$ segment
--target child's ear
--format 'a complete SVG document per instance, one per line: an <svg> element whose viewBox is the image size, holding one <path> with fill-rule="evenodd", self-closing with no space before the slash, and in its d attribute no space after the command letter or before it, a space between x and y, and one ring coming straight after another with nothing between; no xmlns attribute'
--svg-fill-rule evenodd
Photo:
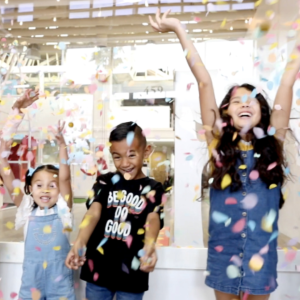
<svg viewBox="0 0 300 300"><path fill-rule="evenodd" d="M147 145L145 149L144 155L144 159L150 158L148 157L152 154L153 150L151 145Z"/></svg>

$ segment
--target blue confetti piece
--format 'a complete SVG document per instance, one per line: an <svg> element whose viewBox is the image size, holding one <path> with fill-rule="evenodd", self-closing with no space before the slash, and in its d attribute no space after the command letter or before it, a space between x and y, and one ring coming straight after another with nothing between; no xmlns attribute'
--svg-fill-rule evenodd
<svg viewBox="0 0 300 300"><path fill-rule="evenodd" d="M290 172L290 170L288 166L287 169L286 167L284 171L287 176Z"/></svg>
<svg viewBox="0 0 300 300"><path fill-rule="evenodd" d="M61 164L67 164L67 163L66 159L61 159Z"/></svg>
<svg viewBox="0 0 300 300"><path fill-rule="evenodd" d="M189 155L186 157L186 161L191 161L193 159L193 155L191 155L193 154Z"/></svg>
<svg viewBox="0 0 300 300"><path fill-rule="evenodd" d="M140 258L144 256L145 256L145 252L144 249L140 249L138 252L138 257L140 257Z"/></svg>
<svg viewBox="0 0 300 300"><path fill-rule="evenodd" d="M129 145L130 147L134 139L134 135L135 135L133 131L129 131L131 132L128 132L126 139L128 147Z"/></svg>
<svg viewBox="0 0 300 300"><path fill-rule="evenodd" d="M82 257L86 250L86 248L82 248L78 250L78 254L81 258Z"/></svg>
<svg viewBox="0 0 300 300"><path fill-rule="evenodd" d="M296 92L297 97L300 98L300 90L299 88Z"/></svg>
<svg viewBox="0 0 300 300"><path fill-rule="evenodd" d="M273 136L276 132L276 128L274 127L270 127L269 131L268 129L268 134L269 136Z"/></svg>
<svg viewBox="0 0 300 300"><path fill-rule="evenodd" d="M278 237L278 231L274 231L271 236L268 243L269 243Z"/></svg>
<svg viewBox="0 0 300 300"><path fill-rule="evenodd" d="M257 89L255 88L251 93L250 98L255 98L257 94Z"/></svg>
<svg viewBox="0 0 300 300"><path fill-rule="evenodd" d="M63 42L59 42L58 46L60 50L65 50L66 48L66 44Z"/></svg>
<svg viewBox="0 0 300 300"><path fill-rule="evenodd" d="M242 102L245 103L248 99L248 95L243 95L242 98Z"/></svg>
<svg viewBox="0 0 300 300"><path fill-rule="evenodd" d="M47 215L48 211L48 207L45 207L44 210L44 215Z"/></svg>
<svg viewBox="0 0 300 300"><path fill-rule="evenodd" d="M261 77L260 80L266 82L268 82L268 79Z"/></svg>
<svg viewBox="0 0 300 300"><path fill-rule="evenodd" d="M220 212L216 211L215 210L212 214L212 217L213 221L217 223L218 224L223 223L227 221L229 217L226 215Z"/></svg>
<svg viewBox="0 0 300 300"><path fill-rule="evenodd" d="M111 179L112 183L115 184L120 180L120 176L117 174L115 174Z"/></svg>
<svg viewBox="0 0 300 300"><path fill-rule="evenodd" d="M13 138L16 140L21 140L26 136L23 134L16 134L16 136L15 134Z"/></svg>
<svg viewBox="0 0 300 300"><path fill-rule="evenodd" d="M103 238L99 244L97 248L102 247L108 240L108 238Z"/></svg>
<svg viewBox="0 0 300 300"><path fill-rule="evenodd" d="M95 138L91 137L89 140L89 142L93 143L94 142L96 141Z"/></svg>
<svg viewBox="0 0 300 300"><path fill-rule="evenodd" d="M272 81L268 81L267 86L267 88L271 91L272 90L274 85Z"/></svg>
<svg viewBox="0 0 300 300"><path fill-rule="evenodd" d="M298 192L298 196L300 197L300 192Z"/></svg>
<svg viewBox="0 0 300 300"><path fill-rule="evenodd" d="M255 221L251 220L250 220L247 225L249 225L247 226L251 229L252 233L255 229L256 225Z"/></svg>
<svg viewBox="0 0 300 300"><path fill-rule="evenodd" d="M35 169L30 167L29 170L28 176L32 176L32 175L35 171Z"/></svg>

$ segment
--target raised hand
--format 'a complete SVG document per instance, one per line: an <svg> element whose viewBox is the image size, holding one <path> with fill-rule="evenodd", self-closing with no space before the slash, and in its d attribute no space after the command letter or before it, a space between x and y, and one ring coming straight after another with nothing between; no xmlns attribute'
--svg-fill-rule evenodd
<svg viewBox="0 0 300 300"><path fill-rule="evenodd" d="M59 145L63 145L65 144L65 140L63 136L63 132L65 125L65 121L62 122L59 120L57 128L57 132L55 133L55 137L58 145L61 146Z"/></svg>
<svg viewBox="0 0 300 300"><path fill-rule="evenodd" d="M26 108L31 105L37 100L39 99L39 90L35 90L35 91L31 89L27 89L24 94L16 101L13 107L13 109L16 108L20 109L22 108Z"/></svg>
<svg viewBox="0 0 300 300"><path fill-rule="evenodd" d="M146 273L153 272L158 259L157 258L156 249L155 251L155 246L154 244L152 245L145 245L143 249L145 253L143 257L140 258L141 265L140 266L140 270Z"/></svg>
<svg viewBox="0 0 300 300"><path fill-rule="evenodd" d="M163 14L163 15L161 18L161 13L159 8L156 13L156 22L153 20L151 16L149 16L149 20L152 27L155 31L160 32L167 32L172 31L176 32L176 30L182 26L179 20L175 18L168 18L168 16L171 11L172 10L169 10Z"/></svg>

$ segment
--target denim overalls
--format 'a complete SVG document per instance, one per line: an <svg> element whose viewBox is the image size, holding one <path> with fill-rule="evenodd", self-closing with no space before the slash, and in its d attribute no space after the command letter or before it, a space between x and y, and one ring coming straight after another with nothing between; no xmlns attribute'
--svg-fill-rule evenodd
<svg viewBox="0 0 300 300"><path fill-rule="evenodd" d="M237 167L242 183L242 189L236 192L231 192L229 187L223 190L210 189L210 208L208 254L207 267L208 275L205 282L208 286L221 292L239 295L241 291L256 295L268 294L274 291L277 286L277 249L278 219L280 196L280 186L271 189L263 182L259 178L256 180L252 180L248 177L255 165L256 160L252 146L240 143L239 147L244 162L239 161ZM247 165L246 169L238 169L242 165Z"/></svg>
<svg viewBox="0 0 300 300"><path fill-rule="evenodd" d="M58 213L56 204L54 207L54 214L46 216L36 216L36 209L33 210L29 221L25 245L25 252L23 266L22 285L18 296L23 300L32 299L32 292L35 288L41 292L41 300L45 299L57 300L60 298L66 298L69 300L75 300L72 271L67 268L64 263L67 255L70 249L70 245L66 236L63 232L63 225Z"/></svg>

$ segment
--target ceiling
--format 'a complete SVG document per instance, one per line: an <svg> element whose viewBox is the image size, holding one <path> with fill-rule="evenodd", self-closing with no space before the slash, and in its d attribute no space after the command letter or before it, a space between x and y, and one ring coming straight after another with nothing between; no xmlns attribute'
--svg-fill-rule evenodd
<svg viewBox="0 0 300 300"><path fill-rule="evenodd" d="M95 46L100 47L110 47L128 45L140 45L152 42L157 44L178 42L174 33L154 33L148 21L148 15L153 15L157 8L161 8L162 12L171 9L174 16L182 21L191 38L199 41L214 38L219 38L231 40L235 40L245 37L248 29L250 19L254 17L256 10L255 1L243 0L231 1L201 0L203 1L187 0L85 0L78 1L56 0L1 0L1 11L2 27L1 31L3 49L2 62L7 62L10 54L9 44L13 44L21 55L25 45L31 49L32 55L28 57L26 65L37 65L43 62L48 65L56 65L61 63L61 50L70 47L74 48ZM27 54L23 53L24 59Z"/></svg>

